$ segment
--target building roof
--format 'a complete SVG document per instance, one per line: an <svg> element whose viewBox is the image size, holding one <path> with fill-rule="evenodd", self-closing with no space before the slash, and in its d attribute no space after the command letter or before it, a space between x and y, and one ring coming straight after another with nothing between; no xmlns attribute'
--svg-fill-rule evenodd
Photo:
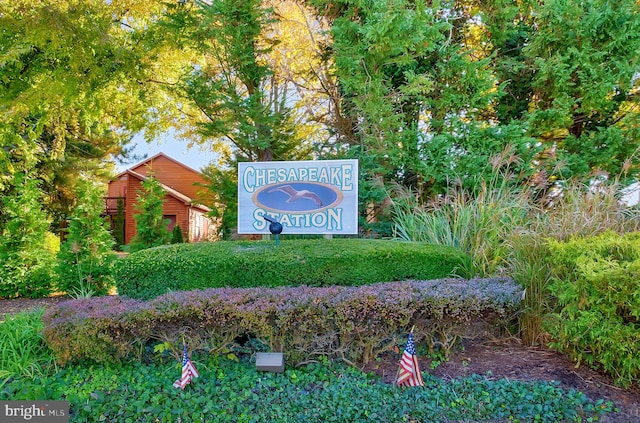
<svg viewBox="0 0 640 423"><path fill-rule="evenodd" d="M160 183L161 187L167 192L167 194L173 197L187 205L197 208L205 212L209 212L211 209L206 206L200 204L194 203L192 199L176 190L164 184ZM135 172L131 170L127 170L120 175L128 174L133 176L143 181L150 178L139 173Z"/></svg>
<svg viewBox="0 0 640 423"><path fill-rule="evenodd" d="M125 175L130 175L141 181L149 179L149 177L133 170L149 164L154 160L161 157L174 163L196 174L201 175L201 173L161 152L153 156L134 165L133 166L117 175L114 181L119 179ZM177 190L165 184L160 181L161 186L166 193L184 204L198 209L204 212L209 212L211 209L203 205L196 203L192 198Z"/></svg>
<svg viewBox="0 0 640 423"><path fill-rule="evenodd" d="M118 178L126 173L131 169L134 169L144 165L151 162L155 159L162 157L167 159L175 163L196 173L202 173L185 164L173 158L162 152L160 152L151 157L148 158L131 166L126 170L117 175L116 178Z"/></svg>

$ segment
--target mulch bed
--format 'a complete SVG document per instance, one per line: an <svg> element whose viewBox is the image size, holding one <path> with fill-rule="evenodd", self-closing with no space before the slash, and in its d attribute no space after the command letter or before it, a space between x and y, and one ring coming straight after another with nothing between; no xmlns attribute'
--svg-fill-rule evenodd
<svg viewBox="0 0 640 423"><path fill-rule="evenodd" d="M562 389L573 389L583 392L592 400L603 399L612 401L619 411L605 416L599 421L607 423L640 423L640 389L636 387L626 390L615 386L610 377L583 366L578 367L565 356L554 351L540 347L530 347L522 345L515 339L498 340L480 339L471 341L464 341L461 349L454 351L448 361L437 365L434 370L430 368L431 363L430 359L420 359L420 369L442 379L453 379L467 377L473 374L480 375L490 380L507 379L527 382L542 381L557 381ZM398 363L384 360L368 366L364 369L379 374L386 383L393 383L397 373Z"/></svg>
<svg viewBox="0 0 640 423"><path fill-rule="evenodd" d="M69 300L69 297L61 296L51 296L53 297L34 299L27 298L5 299L0 300L0 319L6 314L14 314L23 311L32 310L38 308L45 308L48 306L59 303L59 302Z"/></svg>

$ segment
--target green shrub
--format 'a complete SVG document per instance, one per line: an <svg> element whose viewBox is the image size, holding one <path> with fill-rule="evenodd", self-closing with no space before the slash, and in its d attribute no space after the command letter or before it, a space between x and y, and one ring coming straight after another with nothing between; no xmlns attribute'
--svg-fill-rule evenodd
<svg viewBox="0 0 640 423"><path fill-rule="evenodd" d="M640 233L635 233L622 236L610 232L594 237L574 240L566 243L550 241L552 267L556 278L551 286L551 290L557 297L559 309L547 327L554 340L553 346L562 351L567 351L578 364L583 361L592 367L602 369L611 374L617 383L626 386L633 383L640 385L640 283Z"/></svg>
<svg viewBox="0 0 640 423"><path fill-rule="evenodd" d="M131 254L116 263L115 276L119 294L133 298L148 299L170 291L223 287L290 286L304 285L315 286L344 285L359 285L397 280L416 279L428 280L451 276L464 266L468 257L452 248L418 243L378 240L350 239L335 239L331 240L283 240L278 247L268 242L240 242L224 241L212 243L179 244L155 248Z"/></svg>
<svg viewBox="0 0 640 423"><path fill-rule="evenodd" d="M171 239L171 244L177 244L182 243L184 242L182 230L180 226L181 225L176 224L173 228L172 230Z"/></svg>
<svg viewBox="0 0 640 423"><path fill-rule="evenodd" d="M116 257L112 250L114 241L106 226L106 222L101 215L104 205L104 193L90 182L80 182L77 187L78 202L69 217L68 235L58 254L57 272L58 278L57 287L58 291L77 296L90 294L105 295L114 285L112 270L112 265Z"/></svg>
<svg viewBox="0 0 640 423"><path fill-rule="evenodd" d="M59 252L60 248L60 237L50 232L45 233L45 239L44 250L52 254L56 254Z"/></svg>
<svg viewBox="0 0 640 423"><path fill-rule="evenodd" d="M225 288L176 292L167 294L146 302L120 297L103 297L68 301L48 309L43 318L45 324L44 337L60 363L87 359L99 362L111 362L136 355L152 342L167 342L177 348L185 337L194 346L216 353L232 349L239 338L245 336L258 339L272 351L285 351L290 362L297 362L320 356L340 359L353 364L363 364L405 342L408 329L415 325L416 342L424 343L431 350L439 347L446 356L457 341L467 333L470 324L480 322L494 323L496 318L510 316L520 303L522 289L508 279L480 279L472 280L446 279L444 280L393 282L357 287Z"/></svg>
<svg viewBox="0 0 640 423"><path fill-rule="evenodd" d="M163 218L163 209L164 197L166 193L160 182L152 176L142 182L142 190L137 190L136 200L138 213L133 216L136 223L136 234L131 241L129 245L131 251L137 251L156 246L167 244L170 240L170 234L167 229L168 220Z"/></svg>
<svg viewBox="0 0 640 423"><path fill-rule="evenodd" d="M47 248L47 231L50 223L42 207L43 194L38 185L38 180L31 175L19 174L16 178L16 185L14 190L4 194L0 197L0 298L27 297L36 298L48 296L53 290L55 254Z"/></svg>

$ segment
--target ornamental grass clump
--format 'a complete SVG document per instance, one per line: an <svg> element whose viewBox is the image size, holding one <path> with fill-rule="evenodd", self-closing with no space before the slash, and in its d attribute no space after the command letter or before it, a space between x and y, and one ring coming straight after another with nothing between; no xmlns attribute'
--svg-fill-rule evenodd
<svg viewBox="0 0 640 423"><path fill-rule="evenodd" d="M30 378L46 376L55 366L55 358L52 352L42 341L41 331L43 326L41 318L44 310L38 309L33 311L19 313L13 316L5 315L4 321L0 322L0 387L13 378L25 377Z"/></svg>
<svg viewBox="0 0 640 423"><path fill-rule="evenodd" d="M215 353L236 348L241 338L255 339L272 351L285 351L288 361L296 363L323 356L357 365L367 363L400 343L411 326L415 325L416 338L430 349L441 348L446 356L457 340L466 335L471 325L479 321L495 323L497 318L509 318L518 307L522 293L520 288L509 279L480 279L468 281L455 279L382 283L359 287L330 287L228 288L173 292L146 302L114 297L69 301L50 308L43 317L45 323L44 336L60 363L87 359L95 361L117 361L128 357L139 358L146 348L157 342L168 343L177 351L185 337L193 347Z"/></svg>
<svg viewBox="0 0 640 423"><path fill-rule="evenodd" d="M528 204L527 193L505 183L492 181L488 183L483 182L477 193L466 192L461 186L454 186L444 195L427 202L420 202L419 195L400 189L395 191L393 205L394 227L394 236L405 241L412 241L452 247L469 255L471 259L469 266L465 269L468 277L482 277L494 275L504 269L508 255L506 242L509 231L515 226L521 225L526 219Z"/></svg>
<svg viewBox="0 0 640 423"><path fill-rule="evenodd" d="M561 241L566 241L578 237L587 237L609 232L621 234L640 230L640 207L630 207L620 200L623 186L617 178L609 182L605 182L589 185L575 181L569 181L561 186L561 194L550 203L546 208L535 208L535 220L531 227L541 236Z"/></svg>

